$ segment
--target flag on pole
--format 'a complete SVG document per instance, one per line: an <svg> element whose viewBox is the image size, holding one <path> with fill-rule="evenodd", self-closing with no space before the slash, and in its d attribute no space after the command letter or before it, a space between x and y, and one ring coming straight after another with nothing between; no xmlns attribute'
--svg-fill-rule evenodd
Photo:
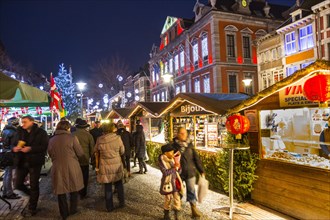
<svg viewBox="0 0 330 220"><path fill-rule="evenodd" d="M51 89L50 94L51 98L50 107L52 111L54 109L59 111L60 112L64 111L63 101L61 95L58 90L56 86L55 81L51 72L50 79L50 83Z"/></svg>

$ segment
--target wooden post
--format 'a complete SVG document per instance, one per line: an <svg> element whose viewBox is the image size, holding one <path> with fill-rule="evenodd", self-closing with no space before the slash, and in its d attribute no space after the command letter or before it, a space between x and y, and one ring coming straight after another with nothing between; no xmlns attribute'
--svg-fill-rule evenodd
<svg viewBox="0 0 330 220"><path fill-rule="evenodd" d="M197 143L196 139L197 139L196 135L197 137L196 126L196 116L193 116L193 120L194 132L194 148L196 148Z"/></svg>
<svg viewBox="0 0 330 220"><path fill-rule="evenodd" d="M169 118L170 122L169 120L169 130L170 128L169 133L170 134L168 138L170 139L167 141L172 141L173 139L173 118L171 115Z"/></svg>
<svg viewBox="0 0 330 220"><path fill-rule="evenodd" d="M152 122L151 117L149 117L149 133L150 143L152 140L152 135L151 128L152 130L151 120Z"/></svg>

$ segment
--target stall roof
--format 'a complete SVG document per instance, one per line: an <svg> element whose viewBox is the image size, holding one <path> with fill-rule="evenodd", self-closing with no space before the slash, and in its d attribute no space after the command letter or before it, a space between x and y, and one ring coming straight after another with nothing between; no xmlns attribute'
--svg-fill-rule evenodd
<svg viewBox="0 0 330 220"><path fill-rule="evenodd" d="M182 103L186 101L201 107L206 111L216 114L221 115L225 114L227 110L239 104L244 100L251 96L244 94L219 94L199 93L181 93L176 95L172 101L168 105L160 114L160 116L174 109Z"/></svg>
<svg viewBox="0 0 330 220"><path fill-rule="evenodd" d="M128 117L132 117L139 109L143 109L152 115L156 117L160 114L162 110L163 110L167 107L168 103L169 102L138 102L138 104L133 108Z"/></svg>
<svg viewBox="0 0 330 220"><path fill-rule="evenodd" d="M28 106L32 107L37 106L49 106L49 98L48 93L25 83L23 83L8 76L1 72L0 73L0 107L24 107Z"/></svg>
<svg viewBox="0 0 330 220"><path fill-rule="evenodd" d="M255 105L264 99L268 97L290 85L306 78L307 77L312 75L317 72L326 72L330 73L330 61L318 60L317 61L311 64L305 68L295 72L295 73L288 77L267 88L266 89L261 91L254 96L253 96L234 107L229 109L228 108L227 114L231 114L239 112L252 106Z"/></svg>
<svg viewBox="0 0 330 220"><path fill-rule="evenodd" d="M132 111L132 108L115 108L117 109L113 109L109 112L108 113L106 117L106 119L112 118L116 118L116 116L120 118L128 118L129 113Z"/></svg>

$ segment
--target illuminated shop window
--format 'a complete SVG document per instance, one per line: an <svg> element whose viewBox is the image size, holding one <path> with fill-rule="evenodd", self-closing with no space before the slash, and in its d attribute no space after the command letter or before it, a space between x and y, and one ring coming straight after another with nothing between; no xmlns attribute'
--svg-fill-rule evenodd
<svg viewBox="0 0 330 220"><path fill-rule="evenodd" d="M296 52L295 37L295 32L292 32L285 35L285 42L286 54L288 55L292 54Z"/></svg>
<svg viewBox="0 0 330 220"><path fill-rule="evenodd" d="M311 24L307 26L299 29L299 40L300 50L305 50L314 47L313 37L313 33L312 26Z"/></svg>

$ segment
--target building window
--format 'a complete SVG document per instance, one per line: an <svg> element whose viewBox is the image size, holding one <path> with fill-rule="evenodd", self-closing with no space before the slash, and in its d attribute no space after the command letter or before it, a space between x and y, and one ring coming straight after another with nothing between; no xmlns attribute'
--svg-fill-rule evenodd
<svg viewBox="0 0 330 220"><path fill-rule="evenodd" d="M292 32L285 35L285 42L286 54L289 55L296 52L295 37L295 32Z"/></svg>
<svg viewBox="0 0 330 220"><path fill-rule="evenodd" d="M207 33L203 33L202 36L202 42L201 40L202 46L202 55L203 61L207 61L208 59L208 42Z"/></svg>
<svg viewBox="0 0 330 220"><path fill-rule="evenodd" d="M180 54L180 68L183 69L185 65L184 56L184 48L182 48Z"/></svg>
<svg viewBox="0 0 330 220"><path fill-rule="evenodd" d="M208 75L204 75L203 79L204 93L209 93L211 92L210 83L210 76Z"/></svg>
<svg viewBox="0 0 330 220"><path fill-rule="evenodd" d="M171 59L173 58L169 59L169 72L172 73L173 73L173 59Z"/></svg>
<svg viewBox="0 0 330 220"><path fill-rule="evenodd" d="M311 24L307 26L299 29L299 38L300 50L305 50L314 47L313 37L313 33L312 26Z"/></svg>
<svg viewBox="0 0 330 220"><path fill-rule="evenodd" d="M229 89L229 93L236 93L238 92L237 85L237 74L233 73L228 75Z"/></svg>
<svg viewBox="0 0 330 220"><path fill-rule="evenodd" d="M276 60L277 58L276 49L273 49L272 52L272 60Z"/></svg>
<svg viewBox="0 0 330 220"><path fill-rule="evenodd" d="M156 95L154 93L153 97L153 101L156 102L157 100L156 99Z"/></svg>
<svg viewBox="0 0 330 220"><path fill-rule="evenodd" d="M243 55L245 59L251 59L251 48L250 37L248 36L243 36Z"/></svg>
<svg viewBox="0 0 330 220"><path fill-rule="evenodd" d="M166 101L165 98L165 92L163 90L161 93L161 101Z"/></svg>
<svg viewBox="0 0 330 220"><path fill-rule="evenodd" d="M287 67L287 76L290 76L291 75L298 70L298 66L290 66L292 67Z"/></svg>
<svg viewBox="0 0 330 220"><path fill-rule="evenodd" d="M273 82L276 83L280 81L284 78L284 75L283 70L278 70L280 71L273 71Z"/></svg>
<svg viewBox="0 0 330 220"><path fill-rule="evenodd" d="M326 17L327 23L327 28L330 28L330 15L329 13Z"/></svg>
<svg viewBox="0 0 330 220"><path fill-rule="evenodd" d="M174 66L176 72L179 68L179 56L177 53L174 58Z"/></svg>
<svg viewBox="0 0 330 220"><path fill-rule="evenodd" d="M309 62L308 62L301 64L301 67L302 69L308 66L312 63L314 62L311 61Z"/></svg>
<svg viewBox="0 0 330 220"><path fill-rule="evenodd" d="M267 88L273 84L272 79L272 77L270 73L263 73L262 76L262 90Z"/></svg>
<svg viewBox="0 0 330 220"><path fill-rule="evenodd" d="M200 81L199 77L197 78L195 78L194 81L194 92L196 93L200 93Z"/></svg>
<svg viewBox="0 0 330 220"><path fill-rule="evenodd" d="M181 86L181 92L184 93L186 92L186 85L184 81Z"/></svg>
<svg viewBox="0 0 330 220"><path fill-rule="evenodd" d="M235 36L232 34L227 34L227 56L232 58L235 57L236 57L235 54Z"/></svg>
<svg viewBox="0 0 330 220"><path fill-rule="evenodd" d="M180 86L178 85L176 85L176 95L180 93Z"/></svg>
<svg viewBox="0 0 330 220"><path fill-rule="evenodd" d="M157 97L157 102L161 101L160 100L160 94L158 92Z"/></svg>
<svg viewBox="0 0 330 220"><path fill-rule="evenodd" d="M169 71L168 66L168 62L165 62L164 69L164 73L168 73Z"/></svg>
<svg viewBox="0 0 330 220"><path fill-rule="evenodd" d="M278 47L277 50L277 55L278 59L282 57L282 52L281 47Z"/></svg>
<svg viewBox="0 0 330 220"><path fill-rule="evenodd" d="M193 54L193 62L195 66L197 65L198 67L198 43L197 39L195 39L192 44Z"/></svg>
<svg viewBox="0 0 330 220"><path fill-rule="evenodd" d="M251 73L245 73L244 75L244 79L249 79L251 80L250 85L246 86L244 84L245 89L245 93L249 94L253 94L253 78Z"/></svg>

